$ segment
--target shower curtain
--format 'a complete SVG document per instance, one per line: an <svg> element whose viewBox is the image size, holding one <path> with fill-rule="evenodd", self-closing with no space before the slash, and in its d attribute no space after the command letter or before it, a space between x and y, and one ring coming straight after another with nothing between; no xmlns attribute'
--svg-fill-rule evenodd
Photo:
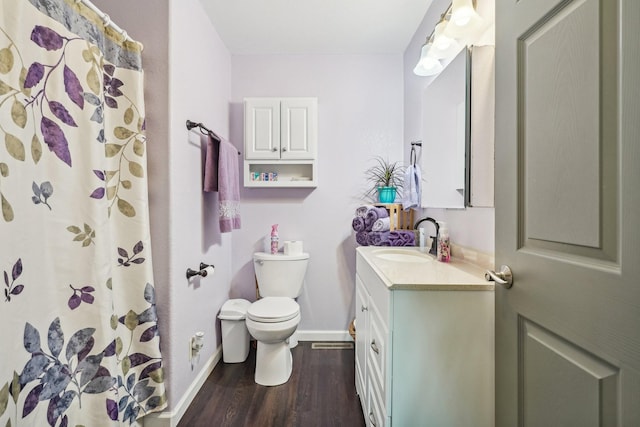
<svg viewBox="0 0 640 427"><path fill-rule="evenodd" d="M73 0L0 0L0 271L3 293L0 297L0 426L104 426L129 425L150 412L162 410L166 405L158 331L149 238L145 124L141 46L114 31L81 2Z"/></svg>

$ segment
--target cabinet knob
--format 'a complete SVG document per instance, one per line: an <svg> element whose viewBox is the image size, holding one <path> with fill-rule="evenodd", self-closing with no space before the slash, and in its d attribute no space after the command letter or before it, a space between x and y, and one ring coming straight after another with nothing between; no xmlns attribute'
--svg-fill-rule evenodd
<svg viewBox="0 0 640 427"><path fill-rule="evenodd" d="M286 152L287 150L286 146L285 148L284 146L282 149L282 152Z"/></svg>
<svg viewBox="0 0 640 427"><path fill-rule="evenodd" d="M274 152L278 151L279 150L275 147L273 147L272 150Z"/></svg>

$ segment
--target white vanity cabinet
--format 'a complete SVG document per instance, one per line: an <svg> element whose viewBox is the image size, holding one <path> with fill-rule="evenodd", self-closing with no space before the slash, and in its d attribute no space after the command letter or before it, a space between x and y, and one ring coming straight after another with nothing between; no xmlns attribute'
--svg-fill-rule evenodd
<svg viewBox="0 0 640 427"><path fill-rule="evenodd" d="M316 163L317 159L317 98L244 98L244 137L245 143L244 182L247 187L315 187L317 183Z"/></svg>
<svg viewBox="0 0 640 427"><path fill-rule="evenodd" d="M435 283L428 277L425 284L409 280L394 283L394 273L405 278L412 263L377 261L373 255L375 248L358 248L356 267L356 390L360 398L367 426L403 427L407 426L494 427L494 306L493 286L467 271L464 276L468 278L470 283L446 283L451 276L436 274L441 283ZM436 268L457 268L432 261L429 266Z"/></svg>

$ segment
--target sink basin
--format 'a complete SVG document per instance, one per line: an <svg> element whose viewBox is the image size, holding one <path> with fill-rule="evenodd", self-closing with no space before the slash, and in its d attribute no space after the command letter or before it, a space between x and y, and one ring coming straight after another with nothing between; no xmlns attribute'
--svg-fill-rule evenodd
<svg viewBox="0 0 640 427"><path fill-rule="evenodd" d="M378 250L372 251L372 254L378 258L388 261L399 262L414 263L429 262L434 259L430 256L420 252L408 250L398 249L380 249Z"/></svg>

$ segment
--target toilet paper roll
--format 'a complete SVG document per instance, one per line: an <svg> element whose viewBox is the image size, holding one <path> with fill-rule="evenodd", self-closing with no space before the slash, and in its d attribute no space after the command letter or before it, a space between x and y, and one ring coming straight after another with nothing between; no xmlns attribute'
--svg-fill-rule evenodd
<svg viewBox="0 0 640 427"><path fill-rule="evenodd" d="M284 254L287 255L299 255L303 253L303 242L301 241L285 241L284 244Z"/></svg>
<svg viewBox="0 0 640 427"><path fill-rule="evenodd" d="M202 270L201 271L201 276L204 277L212 276L214 274L215 270L214 266L209 266Z"/></svg>

